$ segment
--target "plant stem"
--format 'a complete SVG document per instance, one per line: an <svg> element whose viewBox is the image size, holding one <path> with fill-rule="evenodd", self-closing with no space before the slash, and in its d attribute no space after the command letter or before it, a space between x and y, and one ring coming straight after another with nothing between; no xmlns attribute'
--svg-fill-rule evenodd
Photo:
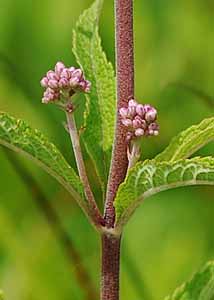
<svg viewBox="0 0 214 300"><path fill-rule="evenodd" d="M78 170L80 178L83 184L86 197L88 201L88 208L89 208L92 219L96 227L100 227L103 223L103 219L97 205L89 183L87 175L83 158L80 143L79 137L73 113L66 112L68 128L71 139L76 160Z"/></svg>
<svg viewBox="0 0 214 300"><path fill-rule="evenodd" d="M113 202L117 191L120 184L124 179L126 175L128 165L126 135L126 129L122 125L119 113L119 108L127 106L130 99L134 97L134 54L133 31L133 0L115 0L115 9L116 31L116 62L117 84L117 119L114 145L113 149L111 166L105 206L105 214L106 226L110 228L114 226L115 216Z"/></svg>
<svg viewBox="0 0 214 300"><path fill-rule="evenodd" d="M101 300L118 300L119 298L119 281L120 259L120 251L121 237L115 237L108 235L103 235L102 238L102 272L101 277L102 275L101 282Z"/></svg>
<svg viewBox="0 0 214 300"><path fill-rule="evenodd" d="M117 118L115 132L115 137L112 155L112 158L107 191L104 214L105 224L106 228L113 228L115 221L115 212L113 204L118 188L121 183L125 178L127 172L128 164L127 152L126 131L121 122L121 118L119 114L119 109L122 107L127 107L129 99L134 98L134 53L133 30L133 0L115 0L116 54L117 95ZM120 249L121 237L114 237L110 235L102 235L102 269L101 292L101 300L119 300L119 284L120 262Z"/></svg>

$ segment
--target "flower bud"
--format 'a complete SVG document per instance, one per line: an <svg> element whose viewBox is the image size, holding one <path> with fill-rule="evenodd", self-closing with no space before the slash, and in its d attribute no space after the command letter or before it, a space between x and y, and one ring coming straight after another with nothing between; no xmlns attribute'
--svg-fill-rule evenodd
<svg viewBox="0 0 214 300"><path fill-rule="evenodd" d="M158 124L154 122L155 123L151 123L148 128L151 130L159 130L159 125Z"/></svg>
<svg viewBox="0 0 214 300"><path fill-rule="evenodd" d="M48 78L47 77L43 77L41 81L40 82L40 83L42 87L47 88L48 86Z"/></svg>
<svg viewBox="0 0 214 300"><path fill-rule="evenodd" d="M77 77L79 80L82 79L83 75L83 73L81 69L75 69L72 73L72 77Z"/></svg>
<svg viewBox="0 0 214 300"><path fill-rule="evenodd" d="M131 99L128 103L128 109L124 107L123 107L119 110L120 116L121 114L122 119L121 121L124 126L128 127L129 131L127 134L127 141L129 141L133 138L139 138L143 136L159 135L159 127L157 123L155 121L157 118L157 111L155 108L148 104L145 105L139 104L133 99Z"/></svg>
<svg viewBox="0 0 214 300"><path fill-rule="evenodd" d="M48 82L48 86L52 89L58 89L59 87L58 81L56 80L49 80Z"/></svg>
<svg viewBox="0 0 214 300"><path fill-rule="evenodd" d="M148 104L145 104L144 107L144 112L146 113L152 109L152 106Z"/></svg>
<svg viewBox="0 0 214 300"><path fill-rule="evenodd" d="M82 80L79 84L81 90L86 93L90 92L91 87L91 83L87 80Z"/></svg>
<svg viewBox="0 0 214 300"><path fill-rule="evenodd" d="M136 129L141 127L142 121L140 118L135 117L135 119L133 121L133 128Z"/></svg>
<svg viewBox="0 0 214 300"><path fill-rule="evenodd" d="M60 78L65 78L69 80L71 77L71 72L68 68L64 68L61 73L60 76Z"/></svg>
<svg viewBox="0 0 214 300"><path fill-rule="evenodd" d="M81 80L83 81L80 81L78 85L79 85L79 87L82 91L86 92L87 86L87 82L85 80Z"/></svg>
<svg viewBox="0 0 214 300"><path fill-rule="evenodd" d="M50 94L54 95L55 93L55 91L51 88L48 87L44 93L45 94L49 95Z"/></svg>
<svg viewBox="0 0 214 300"><path fill-rule="evenodd" d="M75 70L75 67L70 67L69 70L72 74Z"/></svg>
<svg viewBox="0 0 214 300"><path fill-rule="evenodd" d="M144 106L142 104L138 104L136 107L136 113L141 117L143 117L145 113Z"/></svg>
<svg viewBox="0 0 214 300"><path fill-rule="evenodd" d="M58 82L59 87L63 89L63 88L67 88L69 85L69 83L68 79L64 78L62 78L59 80L59 84Z"/></svg>
<svg viewBox="0 0 214 300"><path fill-rule="evenodd" d="M85 90L83 90L87 93L90 92L91 88L91 82L87 80L85 80L86 85L85 86Z"/></svg>
<svg viewBox="0 0 214 300"><path fill-rule="evenodd" d="M65 65L61 62L57 62L55 66L55 72L59 77L61 73L65 67Z"/></svg>
<svg viewBox="0 0 214 300"><path fill-rule="evenodd" d="M43 97L42 100L43 105L44 104L48 104L50 100L49 99L48 97Z"/></svg>
<svg viewBox="0 0 214 300"><path fill-rule="evenodd" d="M149 135L153 135L157 136L159 133L159 125L156 123L151 123L148 127L148 133Z"/></svg>
<svg viewBox="0 0 214 300"><path fill-rule="evenodd" d="M129 106L128 109L128 117L131 118L135 117L136 113L136 106Z"/></svg>
<svg viewBox="0 0 214 300"><path fill-rule="evenodd" d="M54 71L50 70L52 71L48 71L47 74L47 78L50 80L58 80L59 79L57 75Z"/></svg>
<svg viewBox="0 0 214 300"><path fill-rule="evenodd" d="M135 107L139 104L133 99L132 99L128 102L128 106L131 107Z"/></svg>
<svg viewBox="0 0 214 300"><path fill-rule="evenodd" d="M145 132L144 131L142 128L139 128L135 130L135 135L136 137L140 137L144 135Z"/></svg>
<svg viewBox="0 0 214 300"><path fill-rule="evenodd" d="M122 119L122 124L127 127L132 127L132 121L129 119Z"/></svg>
<svg viewBox="0 0 214 300"><path fill-rule="evenodd" d="M143 128L145 130L147 127L148 126L146 121L143 119L141 119L141 128Z"/></svg>
<svg viewBox="0 0 214 300"><path fill-rule="evenodd" d="M77 87L77 86L79 83L79 78L77 77L73 77L73 75L69 81L69 85L73 88Z"/></svg>
<svg viewBox="0 0 214 300"><path fill-rule="evenodd" d="M155 109L151 107L151 109L147 112L146 112L145 116L145 120L148 122L152 122L156 120L157 116L157 112L156 109Z"/></svg>
<svg viewBox="0 0 214 300"><path fill-rule="evenodd" d="M121 108L120 108L119 112L121 117L123 118L127 118L128 116L128 109L124 107L123 107Z"/></svg>
<svg viewBox="0 0 214 300"><path fill-rule="evenodd" d="M54 100L55 96L54 91L52 89L48 88L44 93L42 100L43 101L41 102L46 104L51 101Z"/></svg>
<svg viewBox="0 0 214 300"><path fill-rule="evenodd" d="M76 92L80 91L85 93L89 92L91 87L91 83L83 77L83 73L81 69L77 69L73 67L66 68L62 62L57 62L55 66L55 71L51 70L47 72L46 76L41 79L41 85L46 89L43 96L42 102L47 103L51 101L58 100L65 102L71 102L71 98ZM61 98L61 94L63 94L63 98Z"/></svg>

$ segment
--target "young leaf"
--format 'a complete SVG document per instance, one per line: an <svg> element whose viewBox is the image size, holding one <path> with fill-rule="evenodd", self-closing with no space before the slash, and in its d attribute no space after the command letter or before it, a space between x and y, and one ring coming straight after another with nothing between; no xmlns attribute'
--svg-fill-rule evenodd
<svg viewBox="0 0 214 300"><path fill-rule="evenodd" d="M191 280L180 287L170 296L166 297L165 300L213 300L214 298L214 262L208 262L202 270L195 274Z"/></svg>
<svg viewBox="0 0 214 300"><path fill-rule="evenodd" d="M94 163L97 172L103 183L107 181L107 175L105 158L112 146L113 142L115 115L115 106L116 102L115 89L115 79L113 67L108 61L102 49L100 38L98 32L98 21L101 8L104 0L96 0L93 5L80 16L73 34L73 51L78 63L84 71L86 78L92 83L91 92L86 97L85 128L82 135L86 148L90 156Z"/></svg>
<svg viewBox="0 0 214 300"><path fill-rule="evenodd" d="M114 204L116 211L116 217L118 226L125 224L138 205L146 198L157 193L165 190L183 186L194 185L214 185L214 157L206 157L204 158L197 158L177 161L175 162L161 162L163 163L148 160L143 163L138 163L135 167L131 169L124 183L120 185Z"/></svg>
<svg viewBox="0 0 214 300"><path fill-rule="evenodd" d="M214 139L214 117L203 120L201 123L200 123L191 127L184 131L179 134L179 135L172 139L171 143L169 145L163 152L156 156L155 161L161 162L162 161L175 161L180 159L184 159L189 157L195 152Z"/></svg>
<svg viewBox="0 0 214 300"><path fill-rule="evenodd" d="M36 130L31 129L24 121L16 119L4 113L0 113L0 144L1 144L15 151L23 154L35 162L65 187L78 202L81 207L86 211L86 201L84 201L84 193L81 181L75 172L67 162L55 145L49 142L46 137Z"/></svg>

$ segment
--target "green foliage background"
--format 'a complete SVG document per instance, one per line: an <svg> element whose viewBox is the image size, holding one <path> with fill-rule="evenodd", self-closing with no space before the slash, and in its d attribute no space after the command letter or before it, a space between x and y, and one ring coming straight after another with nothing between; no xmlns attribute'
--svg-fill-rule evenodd
<svg viewBox="0 0 214 300"><path fill-rule="evenodd" d="M203 118L213 116L214 48L214 3L210 0L149 0L135 0L136 95L139 101L152 103L158 108L161 133L158 138L151 139L143 142L143 158L150 158L162 150L169 142L172 136L191 125L200 122ZM121 300L132 299L158 300L170 293L178 285L188 278L205 262L214 258L214 200L212 187L190 187L164 192L143 203L131 220L125 231L122 253L121 286ZM75 168L73 156L70 149L69 138L62 125L65 116L54 107L41 105L41 97L42 91L39 85L40 78L58 59L75 65L74 57L71 51L72 29L82 11L90 5L92 1L44 0L0 0L0 110L8 112L16 117L24 119L33 127L41 130L60 148L64 155ZM30 182L21 178L11 162L11 157L1 146L0 154L0 285L7 299L14 300L67 299L86 300L84 292L77 282L75 272L76 265L69 262L63 247L58 241L49 224L35 202L35 196ZM97 235L89 225L79 208L62 187L32 163L23 158L17 157L24 167L34 178L59 216L75 246L78 250L84 263L98 290L99 276L99 241ZM103 45L109 59L114 63L114 37L113 0L106 0L101 18L100 31ZM94 187L102 207L102 201L91 163L86 155L91 180L95 182ZM211 143L198 153L206 155L213 154L214 144ZM82 123L81 110L79 110L78 123Z"/></svg>

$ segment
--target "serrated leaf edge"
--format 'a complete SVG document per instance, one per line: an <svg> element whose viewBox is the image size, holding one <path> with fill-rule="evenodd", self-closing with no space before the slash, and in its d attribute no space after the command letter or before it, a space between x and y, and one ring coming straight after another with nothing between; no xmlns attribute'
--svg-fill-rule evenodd
<svg viewBox="0 0 214 300"><path fill-rule="evenodd" d="M168 190L174 188L189 186L196 185L214 185L214 181L199 180L195 179L186 181L178 181L175 183L171 183L157 187L153 187L145 192L139 196L136 193L136 200L133 200L132 202L119 217L118 220L116 217L116 231L121 231L123 227L128 221L135 211L138 206L142 203L142 201L157 193ZM146 164L151 163L153 166L151 164L151 173L152 171L151 178L153 176L157 168L155 165L159 165L157 166L160 167L168 164L170 167L170 162L156 162L153 160L148 160L138 163L135 168L131 169L127 176L125 180L120 186L118 190L118 195L123 186L126 186L127 182L137 167L141 164L143 168L136 178L135 183L135 188L137 185L138 179L140 175L144 170L144 166L148 170L149 165ZM206 163L206 160L211 159L214 161L214 157L196 157L192 159L183 159L173 162L177 168L179 168L179 163L190 162L194 164L198 162L201 163ZM203 167L202 169L204 173L207 167ZM199 172L193 177L197 177L200 172ZM115 202L117 201L117 196L114 203L116 208ZM210 171L210 166L207 170ZM214 171L214 165L213 167L213 173ZM132 188L136 191L134 187Z"/></svg>

